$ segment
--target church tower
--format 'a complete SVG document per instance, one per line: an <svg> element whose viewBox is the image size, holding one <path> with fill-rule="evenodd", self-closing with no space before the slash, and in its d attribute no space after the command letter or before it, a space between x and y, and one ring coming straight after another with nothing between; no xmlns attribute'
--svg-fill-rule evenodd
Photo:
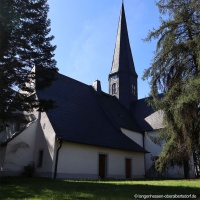
<svg viewBox="0 0 200 200"><path fill-rule="evenodd" d="M124 5L122 2L122 5L119 22L118 26L117 37L116 41L114 54L113 58L112 67L109 76L109 94L112 95L116 96L119 100L126 108L130 110L130 106L132 101L134 101L138 99L137 83L137 77L138 77L137 73L136 73L131 50L129 40L127 27L125 13L124 9Z"/></svg>

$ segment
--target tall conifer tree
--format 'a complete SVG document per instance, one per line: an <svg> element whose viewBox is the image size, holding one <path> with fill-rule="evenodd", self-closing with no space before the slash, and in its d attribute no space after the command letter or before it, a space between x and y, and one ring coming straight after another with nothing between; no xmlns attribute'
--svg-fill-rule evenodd
<svg viewBox="0 0 200 200"><path fill-rule="evenodd" d="M152 64L145 72L143 78L146 79L150 78L151 91L153 98L153 103L156 108L164 111L164 122L165 127L158 135L155 141L165 140L165 144L162 152L159 156L156 162L156 167L161 173L171 165L185 165L185 176L188 177L189 167L189 161L192 154L195 153L195 160L199 160L200 152L200 0L158 0L157 5L161 14L164 15L165 19L161 19L161 24L159 28L150 32L146 40L157 39L157 46L154 58ZM162 99L158 99L158 93L164 93L164 97Z"/></svg>
<svg viewBox="0 0 200 200"><path fill-rule="evenodd" d="M53 59L56 46L50 44L54 37L55 36L50 35L50 21L47 17L49 7L46 0L0 0L0 126L5 125L5 123L13 114L16 110L27 111L31 111L33 108L40 107L42 103L46 105L49 101L44 101L38 102L36 98L31 98L31 94L35 88L29 86L36 81L35 80L37 77L36 85L37 89L42 89L50 84L54 79L54 72L57 71L56 65L56 61ZM35 65L36 72L31 71ZM24 92L19 94L19 89Z"/></svg>

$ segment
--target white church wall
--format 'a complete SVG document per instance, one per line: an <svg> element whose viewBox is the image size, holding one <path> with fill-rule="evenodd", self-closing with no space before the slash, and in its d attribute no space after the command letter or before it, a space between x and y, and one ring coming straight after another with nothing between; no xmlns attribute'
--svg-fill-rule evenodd
<svg viewBox="0 0 200 200"><path fill-rule="evenodd" d="M162 147L154 143L150 140L146 134L144 137L144 148L150 153L145 154L146 170L148 176L149 171L153 164L153 158L159 155L162 150ZM155 136L157 134L156 131L153 131L146 133L150 135L152 136Z"/></svg>
<svg viewBox="0 0 200 200"><path fill-rule="evenodd" d="M145 154L146 170L146 175L152 177L159 176L157 172L152 168L154 161L153 163L153 158L154 158L160 154L162 150L162 144L161 146L154 143L153 143L147 135L145 135L144 140L144 148L151 153ZM166 172L164 176L170 178L184 178L184 171L183 167L175 166L174 167L170 167ZM190 177L193 178L194 178L194 169L193 160L191 156L190 165ZM156 131L153 131L146 133L151 136L155 136L157 133Z"/></svg>
<svg viewBox="0 0 200 200"><path fill-rule="evenodd" d="M36 121L33 123L25 130L16 137L11 140L7 145L5 156L4 163L2 167L3 173L3 175L20 175L24 170L24 166L26 166L34 161L34 157L35 135L37 125L37 121Z"/></svg>
<svg viewBox="0 0 200 200"><path fill-rule="evenodd" d="M5 147L1 147L0 152L0 169L2 175L20 175L24 171L24 167L31 163L35 164L35 175L39 176L52 177L54 169L55 139L55 133L46 113L41 113L36 111L33 113L37 119L35 122L34 122L22 132L11 140ZM38 165L39 159L39 152L43 150L42 163L41 167ZM9 129L13 129L12 123L9 127ZM11 132L7 130L8 134Z"/></svg>
<svg viewBox="0 0 200 200"><path fill-rule="evenodd" d="M140 133L133 131L123 128L121 128L121 131L127 136L142 147L143 147L143 135Z"/></svg>
<svg viewBox="0 0 200 200"><path fill-rule="evenodd" d="M4 143L5 142L13 137L18 134L18 132L26 126L28 126L28 122L27 123L20 122L16 122L11 121L7 122L7 125L5 129L5 131L4 129L1 133L0 131L0 144ZM30 124L32 122L30 121L29 121ZM34 122L34 119L33 120Z"/></svg>
<svg viewBox="0 0 200 200"><path fill-rule="evenodd" d="M36 176L52 177L52 175L54 168L55 139L55 132L52 126L46 113L44 112L42 113L38 113L38 118L37 135L35 145L36 143L35 149L34 156L36 171ZM42 158L40 157L41 155L42 157Z"/></svg>
<svg viewBox="0 0 200 200"><path fill-rule="evenodd" d="M3 171L3 166L6 152L6 146L1 146L0 149L0 177L2 175Z"/></svg>
<svg viewBox="0 0 200 200"><path fill-rule="evenodd" d="M59 154L58 163L57 178L78 179L98 179L99 161L99 154L105 154L107 157L106 172L106 178L114 178L125 179L125 159L127 158L131 159L131 164L132 178L143 178L145 173L144 166L144 153L138 153L125 151L117 150L106 148L92 146L79 144L74 143L64 142L60 150Z"/></svg>
<svg viewBox="0 0 200 200"><path fill-rule="evenodd" d="M2 143L9 139L10 138L14 136L17 131L15 130L16 128L15 129L16 123L13 123L13 122L9 124L10 125L6 127L5 130L3 130L0 134L0 143Z"/></svg>

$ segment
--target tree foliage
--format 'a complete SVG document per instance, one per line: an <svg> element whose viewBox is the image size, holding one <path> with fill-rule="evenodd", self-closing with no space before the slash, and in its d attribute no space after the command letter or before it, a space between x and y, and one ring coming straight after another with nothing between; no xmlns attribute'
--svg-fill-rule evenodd
<svg viewBox="0 0 200 200"><path fill-rule="evenodd" d="M153 61L150 67L144 73L143 79L147 79L150 78L151 93L153 97L153 103L157 109L160 109L164 111L164 122L165 128L161 130L157 137L161 139L167 141L164 146L161 154L156 162L156 168L161 172L162 172L171 165L181 165L188 162L193 152L199 152L200 146L200 0L158 0L157 5L161 14L165 19L161 18L161 24L159 28L149 32L146 41L157 40L157 45ZM158 93L163 93L164 95L163 99L158 99Z"/></svg>
<svg viewBox="0 0 200 200"><path fill-rule="evenodd" d="M50 84L54 79L54 72L57 71L56 65L56 61L53 59L56 46L50 44L54 37L55 36L50 35L50 21L47 17L49 7L46 0L0 0L0 126L4 125L7 120L11 118L12 114L17 110L22 111L30 111L34 108L40 107L42 103L45 104L50 103L50 101L40 101L32 97L35 87L29 87L36 83L37 89L42 89ZM32 70L35 65L36 71ZM22 92L19 92L19 88Z"/></svg>

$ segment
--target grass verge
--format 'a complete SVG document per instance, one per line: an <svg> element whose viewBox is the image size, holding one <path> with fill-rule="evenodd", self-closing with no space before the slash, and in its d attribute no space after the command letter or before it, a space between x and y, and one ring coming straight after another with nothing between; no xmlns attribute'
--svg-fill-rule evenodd
<svg viewBox="0 0 200 200"><path fill-rule="evenodd" d="M144 180L122 181L86 181L56 180L41 178L31 178L8 177L1 178L0 185L0 200L18 200L16 199L25 200L74 200L78 199L99 200L122 200L145 199L165 199L161 196L152 196L155 195L169 195L164 198L170 199L174 199L178 197L183 198L184 197L190 199L195 196L197 200L200 196L200 180ZM177 196L179 195L188 195L186 196ZM176 196L169 196L171 195L178 195Z"/></svg>

